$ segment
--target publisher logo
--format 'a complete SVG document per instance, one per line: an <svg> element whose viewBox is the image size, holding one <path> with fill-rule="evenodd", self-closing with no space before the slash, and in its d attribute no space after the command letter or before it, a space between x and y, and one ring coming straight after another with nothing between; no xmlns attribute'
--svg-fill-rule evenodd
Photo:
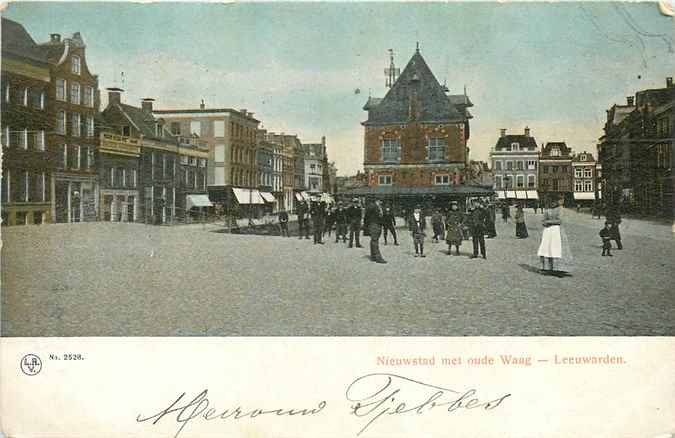
<svg viewBox="0 0 675 438"><path fill-rule="evenodd" d="M42 365L42 361L37 355L33 354L26 354L22 359L20 365L22 371L27 375L32 376L37 374L41 371Z"/></svg>

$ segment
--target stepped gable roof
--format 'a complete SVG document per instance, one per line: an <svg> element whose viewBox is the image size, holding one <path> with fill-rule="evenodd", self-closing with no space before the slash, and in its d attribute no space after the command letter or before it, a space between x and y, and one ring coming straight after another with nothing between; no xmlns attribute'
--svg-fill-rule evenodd
<svg viewBox="0 0 675 438"><path fill-rule="evenodd" d="M39 48L31 36L21 24L12 20L2 18L1 25L2 29L1 36L1 41L2 52L19 57L26 58L35 61L47 63L47 57Z"/></svg>
<svg viewBox="0 0 675 438"><path fill-rule="evenodd" d="M523 134L508 134L504 136L499 138L496 144L495 149L497 151L510 150L512 143L519 143L520 147L520 150L535 151L537 150L537 144L535 138L531 136L527 136Z"/></svg>
<svg viewBox="0 0 675 438"><path fill-rule="evenodd" d="M441 85L437 80L419 51L416 51L392 87L382 99L378 102L376 98L370 98L364 107L368 112L368 119L363 125L376 124L396 124L405 123L410 120L411 105L415 107L416 117L417 122L439 122L466 121L466 116L455 107ZM412 99L414 95L417 99Z"/></svg>

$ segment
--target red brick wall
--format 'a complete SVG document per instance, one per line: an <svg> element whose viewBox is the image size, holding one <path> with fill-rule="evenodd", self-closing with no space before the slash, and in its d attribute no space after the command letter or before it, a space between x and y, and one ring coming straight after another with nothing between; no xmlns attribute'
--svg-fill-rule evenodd
<svg viewBox="0 0 675 438"><path fill-rule="evenodd" d="M426 163L426 148L428 136L439 136L448 138L448 148L446 154L446 159L453 161L465 162L466 156L466 144L463 124L426 125L415 123L405 125L394 125L382 127L366 127L364 137L365 159L366 163L372 163L381 162L381 144L383 139L390 139L399 138L401 143L401 164L411 164Z"/></svg>
<svg viewBox="0 0 675 438"><path fill-rule="evenodd" d="M400 187L429 187L434 185L435 175L449 175L451 186L453 182L453 173L458 172L461 184L463 177L462 172L453 170L449 168L426 168L420 167L418 168L395 168L391 170L373 170L368 173L368 186L378 186L379 178L380 175L392 175L392 185Z"/></svg>

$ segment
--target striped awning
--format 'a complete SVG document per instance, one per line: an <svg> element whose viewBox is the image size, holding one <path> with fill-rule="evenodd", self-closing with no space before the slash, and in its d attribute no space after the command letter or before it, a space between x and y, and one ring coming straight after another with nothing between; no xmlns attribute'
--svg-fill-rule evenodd
<svg viewBox="0 0 675 438"><path fill-rule="evenodd" d="M239 204L264 204L265 202L259 191L257 189L233 188L231 188Z"/></svg>

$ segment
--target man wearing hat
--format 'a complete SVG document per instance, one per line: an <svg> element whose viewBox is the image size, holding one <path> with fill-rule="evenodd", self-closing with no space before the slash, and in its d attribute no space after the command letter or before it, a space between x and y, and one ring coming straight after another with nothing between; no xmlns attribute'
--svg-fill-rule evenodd
<svg viewBox="0 0 675 438"><path fill-rule="evenodd" d="M356 248L362 248L360 241L361 224L362 218L362 213L358 198L352 199L352 203L347 210L347 217L349 221L349 248L353 247L354 240L356 240Z"/></svg>
<svg viewBox="0 0 675 438"><path fill-rule="evenodd" d="M367 230L370 237L370 246L371 260L380 263L387 263L383 258L379 249L379 240L382 231L383 211L379 200L370 201L365 213L364 222L364 228Z"/></svg>
<svg viewBox="0 0 675 438"><path fill-rule="evenodd" d="M389 231L392 235L394 240L394 245L398 246L396 228L396 222L395 217L390 207L387 207L384 212L383 219L384 244L387 245L387 235Z"/></svg>
<svg viewBox="0 0 675 438"><path fill-rule="evenodd" d="M471 258L477 258L479 247L481 254L484 259L486 258L485 235L488 226L487 217L487 213L481 202L477 201L473 210L470 214L470 223L473 245L473 254Z"/></svg>
<svg viewBox="0 0 675 438"><path fill-rule="evenodd" d="M299 239L303 239L303 234L305 235L305 239L309 239L309 221L307 217L308 214L306 202L304 201L300 201L297 208L297 213L299 232Z"/></svg>
<svg viewBox="0 0 675 438"><path fill-rule="evenodd" d="M343 243L346 242L347 234L347 225L348 221L347 212L345 208L344 209L343 204L340 200L337 205L337 208L335 212L336 232L336 236L335 243L339 243L338 242L341 237L343 241Z"/></svg>
<svg viewBox="0 0 675 438"><path fill-rule="evenodd" d="M314 244L322 244L325 242L322 241L324 224L325 220L325 203L321 201L313 201L311 209L311 215L313 224L313 228Z"/></svg>

